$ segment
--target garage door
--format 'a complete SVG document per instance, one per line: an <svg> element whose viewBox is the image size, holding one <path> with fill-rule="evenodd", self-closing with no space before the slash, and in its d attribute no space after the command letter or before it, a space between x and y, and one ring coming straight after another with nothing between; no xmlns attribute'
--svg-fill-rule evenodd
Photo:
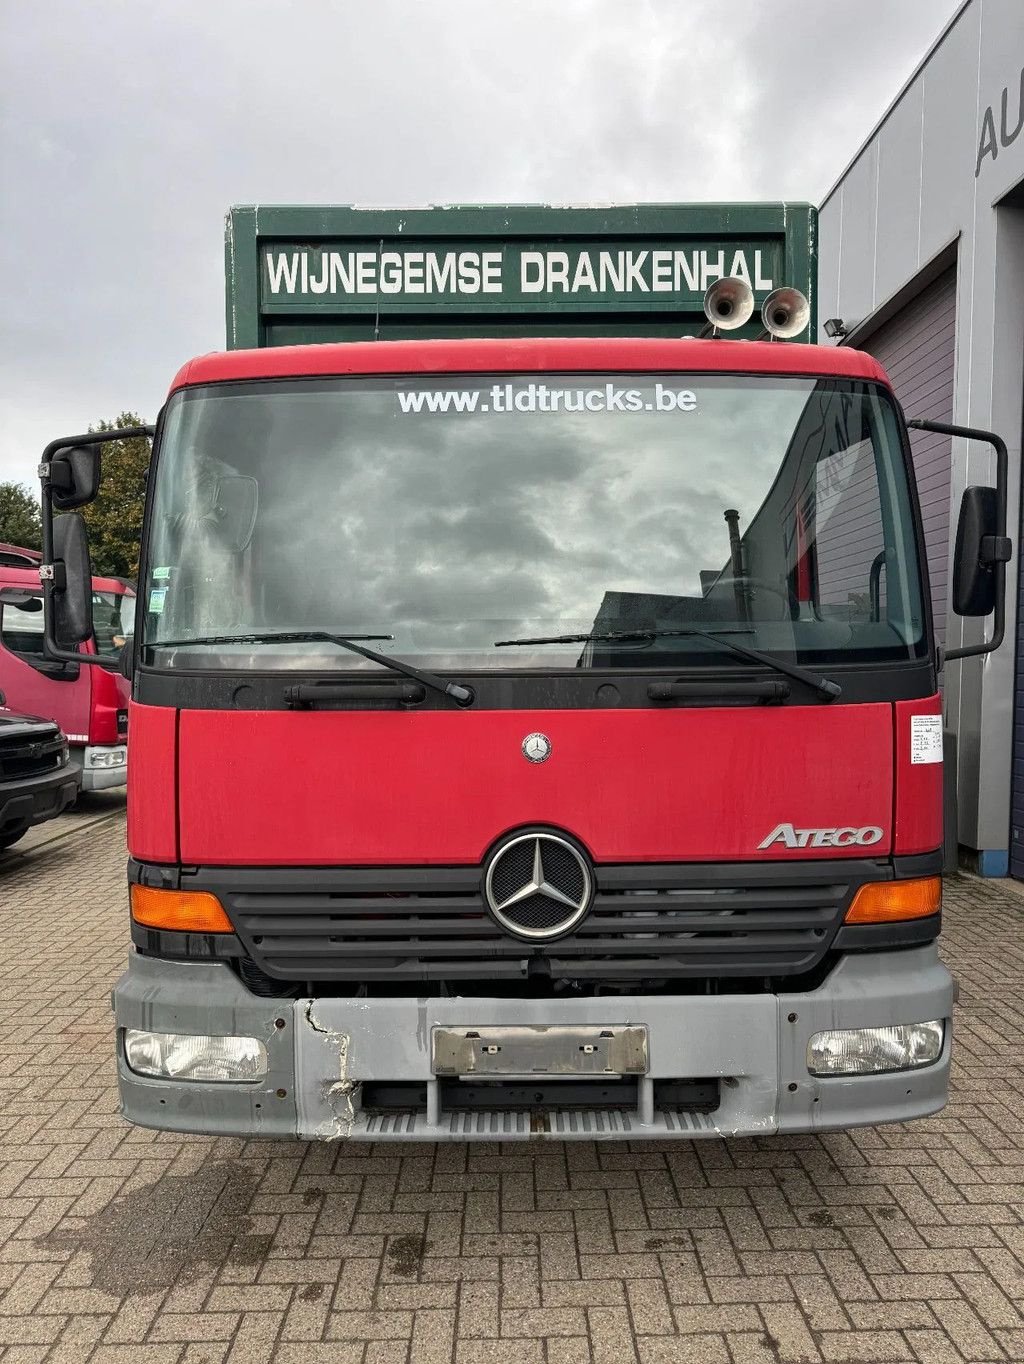
<svg viewBox="0 0 1024 1364"><path fill-rule="evenodd" d="M885 367L907 416L952 422L955 344L956 266L937 278L869 338L858 344L875 357ZM947 607L950 503L951 439L927 432L914 432L911 440L916 479L924 526L933 611L937 639L944 642Z"/></svg>

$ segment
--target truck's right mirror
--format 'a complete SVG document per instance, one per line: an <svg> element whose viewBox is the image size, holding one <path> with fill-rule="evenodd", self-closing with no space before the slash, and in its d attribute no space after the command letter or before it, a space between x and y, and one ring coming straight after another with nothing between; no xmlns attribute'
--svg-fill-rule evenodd
<svg viewBox="0 0 1024 1364"><path fill-rule="evenodd" d="M57 451L50 463L50 483L53 506L57 511L67 511L91 503L98 494L100 479L100 446L69 446Z"/></svg>
<svg viewBox="0 0 1024 1364"><path fill-rule="evenodd" d="M989 615L995 608L996 586L995 565L988 552L989 538L999 534L998 500L996 488L982 486L970 486L964 490L957 529L954 559L953 606L958 615L978 617Z"/></svg>
<svg viewBox="0 0 1024 1364"><path fill-rule="evenodd" d="M53 555L55 567L63 567L63 582L59 587L55 581L53 598L54 610L54 633L56 642L61 649L72 650L79 644L91 638L93 632L92 609L92 577L85 522L76 512L55 518L53 525Z"/></svg>

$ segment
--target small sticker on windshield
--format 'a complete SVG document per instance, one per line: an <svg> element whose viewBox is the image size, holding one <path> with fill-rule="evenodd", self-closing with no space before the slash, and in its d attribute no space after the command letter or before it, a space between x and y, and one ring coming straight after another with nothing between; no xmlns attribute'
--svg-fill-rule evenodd
<svg viewBox="0 0 1024 1364"><path fill-rule="evenodd" d="M926 764L941 763L943 758L942 719L937 715L913 715L911 719L911 764Z"/></svg>
<svg viewBox="0 0 1024 1364"><path fill-rule="evenodd" d="M158 614L162 613L167 590L166 588L152 589L149 598L149 603L148 608L151 613Z"/></svg>
<svg viewBox="0 0 1024 1364"><path fill-rule="evenodd" d="M168 566L161 566L153 569L152 576L154 580L164 580L169 579L172 569Z"/></svg>

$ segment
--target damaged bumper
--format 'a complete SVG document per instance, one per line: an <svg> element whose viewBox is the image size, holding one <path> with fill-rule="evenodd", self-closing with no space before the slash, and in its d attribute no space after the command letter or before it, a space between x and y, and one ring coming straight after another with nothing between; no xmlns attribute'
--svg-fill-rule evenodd
<svg viewBox="0 0 1024 1364"><path fill-rule="evenodd" d="M818 990L797 994L601 997L569 1000L477 998L269 999L251 994L227 965L178 963L134 954L114 991L120 1092L124 1117L142 1126L190 1132L313 1139L415 1140L664 1139L818 1131L909 1119L935 1112L945 1104L948 1088L953 980L931 944L906 951L846 956ZM245 1084L144 1077L128 1068L124 1051L124 1029L257 1038L266 1046L268 1069L263 1079ZM807 1045L814 1033L834 1028L872 1028L926 1020L946 1020L945 1042L939 1060L919 1070L818 1079L807 1071ZM543 1075L545 1102L539 1106L464 1108L450 1100L458 1079L442 1060L454 1034L513 1040L516 1067L543 1054L546 1033L559 1057ZM567 1041L589 1029L607 1035L611 1056L626 1056L636 1104L618 1107L558 1106L548 1100L559 1079L568 1078ZM370 1084L413 1087L420 1098L408 1112L370 1111L362 1102ZM675 1082L699 1079L715 1086L715 1105L658 1104ZM475 1077L501 1093L501 1063ZM531 1060L532 1075L519 1072L520 1090L540 1079ZM580 1060L574 1078L593 1073L592 1062Z"/></svg>

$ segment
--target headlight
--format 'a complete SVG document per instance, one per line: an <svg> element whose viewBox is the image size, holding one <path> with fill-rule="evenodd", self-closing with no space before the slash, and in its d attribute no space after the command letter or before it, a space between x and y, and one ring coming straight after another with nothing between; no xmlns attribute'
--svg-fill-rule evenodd
<svg viewBox="0 0 1024 1364"><path fill-rule="evenodd" d="M102 768L113 768L125 766L126 760L126 750L123 746L106 749L93 749L88 751L86 759L87 766L93 769Z"/></svg>
<svg viewBox="0 0 1024 1364"><path fill-rule="evenodd" d="M126 1029L124 1038L126 1059L130 1068L138 1074L161 1078L213 1082L255 1082L265 1077L268 1067L267 1051L263 1043L252 1037L189 1035Z"/></svg>
<svg viewBox="0 0 1024 1364"><path fill-rule="evenodd" d="M915 1024L859 1029L830 1030L815 1034L810 1040L807 1050L807 1068L815 1076L860 1075L906 1070L934 1063L941 1056L944 1040L944 1024L941 1020Z"/></svg>

